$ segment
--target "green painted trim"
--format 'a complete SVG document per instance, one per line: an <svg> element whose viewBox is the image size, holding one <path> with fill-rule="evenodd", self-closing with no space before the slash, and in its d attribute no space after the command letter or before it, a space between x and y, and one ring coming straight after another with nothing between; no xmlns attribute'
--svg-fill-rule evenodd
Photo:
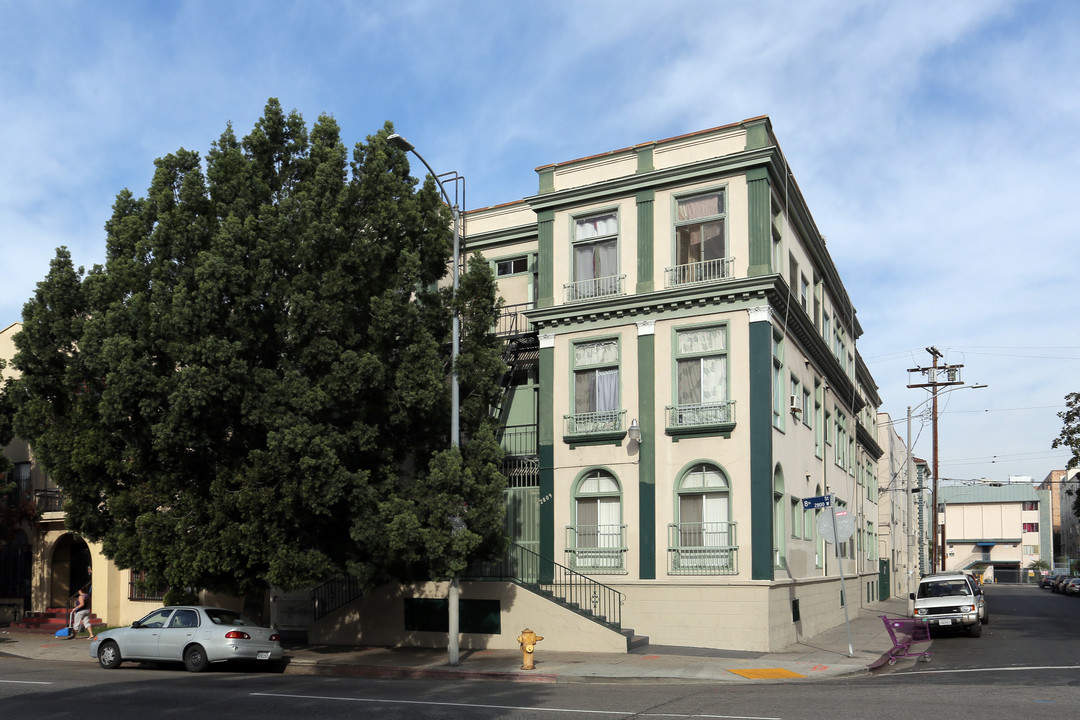
<svg viewBox="0 0 1080 720"><path fill-rule="evenodd" d="M748 276L755 276L769 274L776 271L771 267L772 222L771 201L771 192L767 172L764 168L760 168L761 176L752 178L752 171L747 172L749 249L749 263Z"/></svg>
<svg viewBox="0 0 1080 720"><path fill-rule="evenodd" d="M627 435L626 431L612 431L610 432L567 435L563 435L563 441L569 445L571 449L581 446L613 445L620 448L622 441Z"/></svg>
<svg viewBox="0 0 1080 720"><path fill-rule="evenodd" d="M583 186L563 189L523 199L537 212L550 209L568 210L595 203L614 201L633 195L642 190L671 188L705 182L714 182L719 178L744 174L748 170L766 164L779 162L776 148L768 147L704 160L638 174L631 174ZM779 176L783 173L777 170L775 174Z"/></svg>
<svg viewBox="0 0 1080 720"><path fill-rule="evenodd" d="M637 148L637 173L651 172L655 169L653 159L654 145L649 145Z"/></svg>
<svg viewBox="0 0 1080 720"><path fill-rule="evenodd" d="M770 141L768 129L768 122L765 118L745 124L746 134L746 150L759 149L770 146Z"/></svg>
<svg viewBox="0 0 1080 720"><path fill-rule="evenodd" d="M656 469L655 404L655 334L638 335L638 419L643 441L638 445L639 519L640 544L639 549L639 579L656 579Z"/></svg>
<svg viewBox="0 0 1080 720"><path fill-rule="evenodd" d="M749 388L750 452L751 558L752 580L774 580L773 541L772 374L772 322L758 321L749 323Z"/></svg>
<svg viewBox="0 0 1080 720"><path fill-rule="evenodd" d="M546 561L540 571L541 579L553 577L554 571L553 563L555 542L554 431L554 348L539 348L538 355L540 390L538 400L538 444L539 466L539 553Z"/></svg>
<svg viewBox="0 0 1080 720"><path fill-rule="evenodd" d="M689 427L666 427L665 434L671 437L673 442L679 442L680 439L691 438L714 437L722 437L726 439L730 439L732 432L736 426L735 422L727 423Z"/></svg>
<svg viewBox="0 0 1080 720"><path fill-rule="evenodd" d="M554 210L549 210L538 213L538 240L537 289L538 293L537 302L537 307L549 307L554 305L554 274L553 269L554 235Z"/></svg>
<svg viewBox="0 0 1080 720"><path fill-rule="evenodd" d="M554 179L554 168L544 169L538 172L539 178L538 192L542 194L553 192L555 188Z"/></svg>
<svg viewBox="0 0 1080 720"><path fill-rule="evenodd" d="M655 191L647 190L637 194L637 293L653 292L654 287L653 275L654 269L654 239Z"/></svg>

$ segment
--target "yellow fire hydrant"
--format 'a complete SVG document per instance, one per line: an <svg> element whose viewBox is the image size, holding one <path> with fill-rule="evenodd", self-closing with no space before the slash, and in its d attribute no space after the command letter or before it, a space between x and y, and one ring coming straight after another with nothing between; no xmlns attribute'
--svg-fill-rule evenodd
<svg viewBox="0 0 1080 720"><path fill-rule="evenodd" d="M538 635L530 629L526 628L522 632L517 639L521 648L523 659L522 670L530 670L535 669L533 655L536 643L544 639L543 637Z"/></svg>

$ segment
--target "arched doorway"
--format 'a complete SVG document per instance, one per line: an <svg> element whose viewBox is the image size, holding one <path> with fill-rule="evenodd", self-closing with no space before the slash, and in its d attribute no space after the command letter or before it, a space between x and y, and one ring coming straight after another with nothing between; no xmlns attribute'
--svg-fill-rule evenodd
<svg viewBox="0 0 1080 720"><path fill-rule="evenodd" d="M83 585L91 582L91 556L89 547L84 540L69 533L62 536L54 546L50 571L51 582L49 596L49 607L66 607L69 599Z"/></svg>

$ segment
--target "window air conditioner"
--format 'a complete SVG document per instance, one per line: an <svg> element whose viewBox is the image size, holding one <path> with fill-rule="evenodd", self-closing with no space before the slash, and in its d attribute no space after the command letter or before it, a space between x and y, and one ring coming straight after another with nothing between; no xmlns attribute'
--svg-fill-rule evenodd
<svg viewBox="0 0 1080 720"><path fill-rule="evenodd" d="M789 399L789 404L790 412L797 414L802 412L802 409L800 405L798 396L792 394Z"/></svg>

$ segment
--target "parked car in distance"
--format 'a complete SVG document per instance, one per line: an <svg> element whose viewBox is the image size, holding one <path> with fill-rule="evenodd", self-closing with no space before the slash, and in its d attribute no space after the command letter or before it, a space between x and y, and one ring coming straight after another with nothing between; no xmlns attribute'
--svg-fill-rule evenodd
<svg viewBox="0 0 1080 720"><path fill-rule="evenodd" d="M980 637L982 630L982 625L990 621L984 591L970 574L959 572L945 572L926 575L920 580L917 591L909 595L914 602L913 616L935 627L956 627L967 630L972 637Z"/></svg>
<svg viewBox="0 0 1080 720"><path fill-rule="evenodd" d="M1052 588L1053 582L1059 576L1056 574L1048 574L1040 578L1038 585L1041 588Z"/></svg>
<svg viewBox="0 0 1080 720"><path fill-rule="evenodd" d="M1066 595L1080 595L1080 577L1071 577L1062 586L1061 592Z"/></svg>
<svg viewBox="0 0 1080 720"><path fill-rule="evenodd" d="M1072 576L1064 574L1057 576L1053 582L1051 588L1052 592L1058 593L1061 592L1063 586Z"/></svg>
<svg viewBox="0 0 1080 720"><path fill-rule="evenodd" d="M90 657L97 659L102 668L113 669L125 661L182 662L190 672L199 672L208 668L210 664L232 660L277 661L283 656L279 635L276 630L258 625L244 618L236 611L220 608L200 606L170 607L155 610L127 627L102 631L90 645Z"/></svg>

